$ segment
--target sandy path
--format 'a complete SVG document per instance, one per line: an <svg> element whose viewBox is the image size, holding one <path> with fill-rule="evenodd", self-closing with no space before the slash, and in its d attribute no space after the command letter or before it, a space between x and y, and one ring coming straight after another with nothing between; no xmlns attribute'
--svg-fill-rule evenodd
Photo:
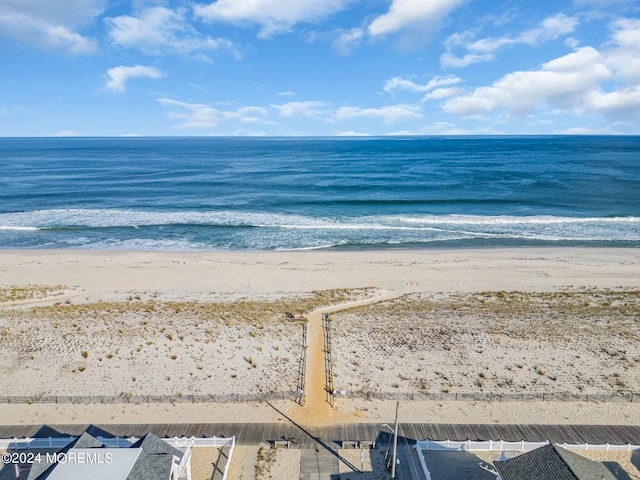
<svg viewBox="0 0 640 480"><path fill-rule="evenodd" d="M336 414L327 400L325 366L324 355L326 348L322 320L323 314L334 313L356 307L375 304L399 297L402 292L393 292L361 300L317 309L307 315L308 337L307 359L305 377L306 381L304 386L306 399L301 412L297 412L298 419L305 423L316 424L323 424L333 421Z"/></svg>

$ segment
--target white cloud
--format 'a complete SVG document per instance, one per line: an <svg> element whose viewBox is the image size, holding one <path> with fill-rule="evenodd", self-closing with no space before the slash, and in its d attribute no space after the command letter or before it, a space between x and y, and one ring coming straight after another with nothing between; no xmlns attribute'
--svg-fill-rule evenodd
<svg viewBox="0 0 640 480"><path fill-rule="evenodd" d="M236 110L230 110L226 111L217 109L205 104L196 104L184 102L168 98L158 98L157 101L162 105L173 110L167 114L169 118L181 121L175 128L180 129L213 130L218 129L224 122L259 123L268 124L272 125L276 123L267 119L268 112L266 108L255 106L250 106L242 107ZM262 132L256 132L243 129L236 129L233 134L236 135L262 135ZM241 131L245 133L237 133Z"/></svg>
<svg viewBox="0 0 640 480"><path fill-rule="evenodd" d="M80 134L74 131L66 130L64 130L59 132L54 136L63 137L75 137L80 135Z"/></svg>
<svg viewBox="0 0 640 480"><path fill-rule="evenodd" d="M605 8L612 7L615 5L631 3L629 0L574 0L574 3L579 7Z"/></svg>
<svg viewBox="0 0 640 480"><path fill-rule="evenodd" d="M326 115L326 108L330 104L320 101L302 101L298 102L290 102L280 105L270 105L276 109L281 117L303 116L312 117L322 116Z"/></svg>
<svg viewBox="0 0 640 480"><path fill-rule="evenodd" d="M282 91L277 93L278 96L294 96L296 95L295 92L291 91Z"/></svg>
<svg viewBox="0 0 640 480"><path fill-rule="evenodd" d="M423 102L429 100L438 100L451 97L463 93L463 89L456 87L449 88L438 88L433 90L433 91L426 94L425 95L422 100Z"/></svg>
<svg viewBox="0 0 640 480"><path fill-rule="evenodd" d="M94 18L101 14L105 7L107 0L40 0L36 1L14 0L3 0L0 4L0 35L33 45L41 48L62 51L73 54L88 54L97 50L95 41L80 34L78 30L92 23Z"/></svg>
<svg viewBox="0 0 640 480"><path fill-rule="evenodd" d="M163 106L176 108L180 111L173 111L168 114L169 118L180 120L180 123L175 127L179 129L212 129L217 128L223 119L222 113L216 109L204 104L192 104L167 98L159 98L158 101Z"/></svg>
<svg viewBox="0 0 640 480"><path fill-rule="evenodd" d="M352 131L342 131L344 132L339 132L335 134L335 136L350 137L360 137L371 136L371 134Z"/></svg>
<svg viewBox="0 0 640 480"><path fill-rule="evenodd" d="M456 84L462 81L459 77L453 76L434 76L427 84L421 85L417 84L410 80L405 79L400 76L392 78L385 83L384 89L387 93L391 93L395 90L406 90L421 93L428 92L442 86L444 86Z"/></svg>
<svg viewBox="0 0 640 480"><path fill-rule="evenodd" d="M377 108L341 107L336 111L336 118L339 120L347 120L359 117L379 118L383 119L385 123L393 123L406 120L418 119L424 117L419 106L402 104Z"/></svg>
<svg viewBox="0 0 640 480"><path fill-rule="evenodd" d="M121 16L105 19L109 32L109 37L114 44L127 48L134 48L139 49L147 53L158 54L165 52L188 54L226 49L234 52L236 56L240 56L239 50L234 43L226 39L216 39L202 35L190 25L186 15L187 11L182 8L173 10L160 6L147 8L131 16ZM200 58L207 60L209 59L201 53Z"/></svg>
<svg viewBox="0 0 640 480"><path fill-rule="evenodd" d="M143 77L155 79L163 77L164 73L153 67L137 65L132 67L122 66L115 67L107 70L107 73L110 78L106 85L106 88L115 92L121 92L125 91L127 81L132 78L143 78Z"/></svg>
<svg viewBox="0 0 640 480"><path fill-rule="evenodd" d="M614 31L612 36L614 47L605 51L606 59L608 65L615 70L617 74L627 82L633 85L640 85L640 51L640 19L620 19L612 25Z"/></svg>
<svg viewBox="0 0 640 480"><path fill-rule="evenodd" d="M631 88L626 88L611 92L602 94L600 92L592 97L590 106L597 112L619 120L636 121L640 121L640 87L636 86Z"/></svg>
<svg viewBox="0 0 640 480"><path fill-rule="evenodd" d="M443 104L445 112L467 117L476 117L503 110L514 116L525 116L539 108L543 108L583 115L601 115L615 121L636 123L640 121L640 61L637 54L640 49L640 19L619 19L611 25L611 39L601 51L589 46L578 48L573 52L545 63L538 70L513 72L504 76L489 86L481 86L468 93L450 99Z"/></svg>
<svg viewBox="0 0 640 480"><path fill-rule="evenodd" d="M220 133L214 134L217 136L241 136L260 137L267 136L266 132L243 129L237 129L230 132Z"/></svg>
<svg viewBox="0 0 640 480"><path fill-rule="evenodd" d="M472 130L459 127L449 122L436 122L432 124L424 126L417 130L403 130L386 133L390 136L405 136L428 135L491 135L504 134L504 132L498 131L491 126L483 126L477 129L472 129Z"/></svg>
<svg viewBox="0 0 640 480"><path fill-rule="evenodd" d="M569 17L561 13L544 19L539 27L526 30L515 37L507 35L495 38L486 38L478 40L472 40L474 33L470 31L452 34L446 41L445 45L447 50L441 57L440 61L443 66L447 67L462 68L475 63L485 62L493 60L496 52L505 47L521 44L532 46L538 46L546 42L568 34L574 31L579 22L575 17ZM466 50L463 55L457 56L452 52L458 48Z"/></svg>
<svg viewBox="0 0 640 480"><path fill-rule="evenodd" d="M341 33L337 39L332 42L334 48L339 55L349 55L356 44L357 45L358 41L364 37L364 30L361 28L352 28L351 30Z"/></svg>
<svg viewBox="0 0 640 480"><path fill-rule="evenodd" d="M256 24L262 27L259 33L260 38L268 38L276 34L287 32L296 24L304 22L315 22L345 8L353 0L218 0L207 5L197 4L194 8L195 14L207 20L235 23L245 23Z"/></svg>
<svg viewBox="0 0 640 480"><path fill-rule="evenodd" d="M496 57L492 54L485 54L481 55L475 54L466 54L461 57L457 57L449 52L447 52L441 56L440 61L441 65L445 67L459 68L463 68L470 65L477 63L487 62L492 60Z"/></svg>
<svg viewBox="0 0 640 480"><path fill-rule="evenodd" d="M419 28L432 23L439 21L453 10L465 2L464 0L393 0L387 13L377 17L372 21L368 28L369 34L374 36L387 34L402 30L406 28Z"/></svg>
<svg viewBox="0 0 640 480"><path fill-rule="evenodd" d="M565 130L556 132L557 134L576 135L617 135L621 133L610 127L606 127L599 129L593 129L581 127L574 127Z"/></svg>
<svg viewBox="0 0 640 480"><path fill-rule="evenodd" d="M529 114L543 102L556 108L579 111L588 103L601 82L611 78L611 72L603 63L599 52L592 47L583 47L574 52L544 64L540 70L514 72L506 75L489 87L479 87L469 94L448 100L443 106L446 112L466 117L487 113L497 109L506 109L511 115L520 116Z"/></svg>

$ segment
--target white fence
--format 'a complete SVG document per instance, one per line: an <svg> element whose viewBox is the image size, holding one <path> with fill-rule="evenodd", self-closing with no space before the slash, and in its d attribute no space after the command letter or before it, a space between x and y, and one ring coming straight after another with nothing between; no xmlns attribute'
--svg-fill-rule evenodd
<svg viewBox="0 0 640 480"><path fill-rule="evenodd" d="M441 441L423 440L416 443L416 449L425 451L432 450L461 451L517 451L521 452L528 451L541 447L549 443L548 441L542 442L531 442L521 441L517 442L495 441L473 441L469 440L463 441L450 441L452 440ZM609 444L570 444L566 443L562 444L557 443L556 445L569 450L578 450L585 451L589 450L612 451L630 451L640 449L640 445L625 444L621 445Z"/></svg>
<svg viewBox="0 0 640 480"><path fill-rule="evenodd" d="M465 441L432 441L427 439L422 441L417 441L415 446L426 480L432 480L430 473L427 467L423 451L480 451L491 452L516 451L521 452L530 451L548 444L548 441L542 442L528 442L522 441L518 442L492 441L473 441L469 440ZM591 451L595 450L604 451L625 451L640 450L640 445L625 444L621 445L611 444L561 444L557 443L556 445L566 449L580 451Z"/></svg>
<svg viewBox="0 0 640 480"><path fill-rule="evenodd" d="M163 439L167 444L185 452L179 467L179 478L185 478L181 475L187 474L187 478L191 478L190 459L191 461L191 448L206 447L229 448L228 456L223 473L223 480L226 480L229 468L236 444L235 440L235 436L229 437L214 437L205 438L187 437L175 437ZM72 436L67 436L65 437L27 438L0 439L0 449L11 450L46 449L62 449L78 437ZM130 447L140 439L137 437L107 437L97 436L95 438L105 445L126 448Z"/></svg>
<svg viewBox="0 0 640 480"><path fill-rule="evenodd" d="M66 446L78 437L73 436L63 436L65 437L27 438L0 439L0 449L16 450L42 448L60 449ZM235 436L229 437L215 437L198 438L196 437L175 437L162 439L167 443L172 446L179 449L193 447L235 447ZM108 437L96 436L95 438L105 445L125 448L129 447L139 440L139 437Z"/></svg>

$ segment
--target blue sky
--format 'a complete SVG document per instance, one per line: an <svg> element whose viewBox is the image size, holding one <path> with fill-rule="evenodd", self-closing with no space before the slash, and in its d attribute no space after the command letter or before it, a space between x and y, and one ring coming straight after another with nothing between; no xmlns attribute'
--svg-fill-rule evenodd
<svg viewBox="0 0 640 480"><path fill-rule="evenodd" d="M640 4L632 0L539 0L535 1L465 0L131 0L0 0L0 136L242 135L537 134L640 134Z"/></svg>

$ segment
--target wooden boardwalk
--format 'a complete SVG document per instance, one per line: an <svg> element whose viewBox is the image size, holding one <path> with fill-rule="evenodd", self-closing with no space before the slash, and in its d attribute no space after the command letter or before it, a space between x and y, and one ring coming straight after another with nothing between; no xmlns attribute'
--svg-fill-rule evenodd
<svg viewBox="0 0 640 480"><path fill-rule="evenodd" d="M338 458L325 448L315 447L317 448L303 449L301 453L300 480L331 480L339 477L340 470Z"/></svg>
<svg viewBox="0 0 640 480"><path fill-rule="evenodd" d="M300 441L302 448L314 448L317 438L326 442L361 441L387 443L390 437L378 423L349 423L305 429L287 422L274 423L179 424L119 424L91 426L93 434L107 436L142 436L148 432L152 432L161 437L186 436L204 437L236 435L236 443L243 445L258 445L284 439L295 439ZM627 444L640 444L640 426L604 425L528 425L415 423L417 424L399 424L399 436L411 442L417 440L463 440L549 441L554 443ZM68 435L79 435L91 425L24 425L0 426L0 438L42 437Z"/></svg>

